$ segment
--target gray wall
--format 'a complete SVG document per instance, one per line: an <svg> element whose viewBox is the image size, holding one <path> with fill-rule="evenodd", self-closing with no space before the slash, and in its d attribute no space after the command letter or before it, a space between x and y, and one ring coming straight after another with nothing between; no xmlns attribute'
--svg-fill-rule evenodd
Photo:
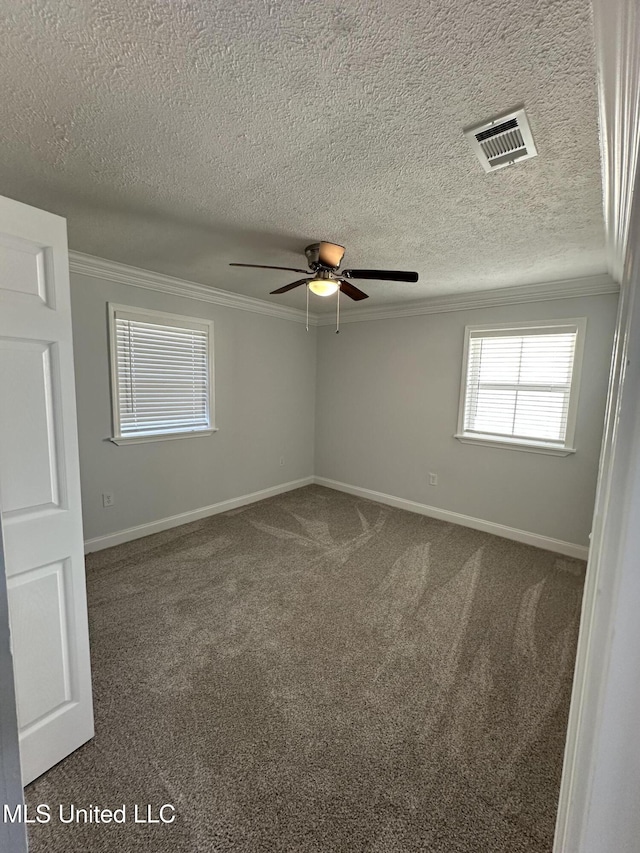
<svg viewBox="0 0 640 853"><path fill-rule="evenodd" d="M617 297L610 295L345 324L338 336L330 325L317 329L308 332L299 323L73 274L72 302L85 540L98 537L316 474L320 476L579 545L587 545L591 523ZM562 457L462 444L452 437L457 423L464 325L585 316L588 320L576 438L577 454ZM214 320L217 432L213 436L121 446L110 443L111 419L106 305L110 301ZM115 494L115 506L103 509L101 495L107 491ZM428 486L427 472L438 472L439 485Z"/></svg>
<svg viewBox="0 0 640 853"><path fill-rule="evenodd" d="M71 288L84 528L85 540L199 508L312 475L313 471L316 334L299 323L79 275L71 274ZM112 434L107 322L108 301L214 320L216 434L207 436L116 447L108 438ZM114 507L102 508L102 492L114 492Z"/></svg>
<svg viewBox="0 0 640 853"><path fill-rule="evenodd" d="M617 295L607 295L356 323L345 325L338 336L329 325L319 328L318 345L316 414L316 475L579 545L587 545L591 526L617 302ZM457 423L465 325L577 317L588 317L574 455L562 457L459 443L453 436ZM440 484L429 487L427 472L437 472Z"/></svg>

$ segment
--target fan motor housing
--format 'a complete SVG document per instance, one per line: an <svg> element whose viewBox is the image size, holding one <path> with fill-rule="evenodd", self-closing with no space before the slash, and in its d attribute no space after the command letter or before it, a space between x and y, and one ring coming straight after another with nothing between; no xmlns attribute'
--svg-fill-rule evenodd
<svg viewBox="0 0 640 853"><path fill-rule="evenodd" d="M320 241L306 247L305 252L310 268L314 271L321 269L334 271L338 270L343 259L345 251L344 246L326 241Z"/></svg>
<svg viewBox="0 0 640 853"><path fill-rule="evenodd" d="M320 266L319 261L319 253L320 243L311 244L305 248L305 254L307 258L308 264L311 269L314 270Z"/></svg>

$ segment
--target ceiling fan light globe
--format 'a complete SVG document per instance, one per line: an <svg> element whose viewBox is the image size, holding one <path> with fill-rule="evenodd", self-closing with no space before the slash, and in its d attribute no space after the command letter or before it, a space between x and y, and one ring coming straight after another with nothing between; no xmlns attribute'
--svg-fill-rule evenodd
<svg viewBox="0 0 640 853"><path fill-rule="evenodd" d="M339 286L338 282L325 279L313 279L308 284L309 289L316 295L321 296L329 296L333 294L338 290Z"/></svg>

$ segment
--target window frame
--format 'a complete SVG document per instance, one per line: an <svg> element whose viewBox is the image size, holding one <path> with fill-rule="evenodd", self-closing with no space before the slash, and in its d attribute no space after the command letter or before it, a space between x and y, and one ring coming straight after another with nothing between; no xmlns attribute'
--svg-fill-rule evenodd
<svg viewBox="0 0 640 853"><path fill-rule="evenodd" d="M169 313L150 309L116 303L108 303L108 317L112 422L112 435L110 439L116 445L135 444L207 436L219 431L215 425L214 390L214 325L213 320L185 315ZM131 315L143 322L174 325L184 328L207 328L208 424L205 428L197 428L175 432L158 433L149 435L122 435L121 431L118 380L116 319L118 315Z"/></svg>
<svg viewBox="0 0 640 853"><path fill-rule="evenodd" d="M465 326L465 331L457 428L454 437L463 443L490 446L506 449L560 456L567 456L576 452L575 437L587 321L586 317L553 320L533 321L520 321L508 323L471 325ZM534 439L511 437L498 434L466 432L464 427L466 406L467 378L469 366L469 349L471 337L483 332L513 332L513 336L520 336L529 331L540 334L548 330L549 334L559 333L561 329L575 330L576 336L573 367L570 386L565 438L563 443Z"/></svg>

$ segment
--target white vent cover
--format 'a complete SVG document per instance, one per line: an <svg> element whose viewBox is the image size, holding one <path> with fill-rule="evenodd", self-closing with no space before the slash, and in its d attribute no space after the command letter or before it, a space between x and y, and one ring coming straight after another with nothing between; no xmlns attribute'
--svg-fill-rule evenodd
<svg viewBox="0 0 640 853"><path fill-rule="evenodd" d="M463 130L486 172L494 171L522 160L536 156L537 152L524 108L522 108L479 125Z"/></svg>

